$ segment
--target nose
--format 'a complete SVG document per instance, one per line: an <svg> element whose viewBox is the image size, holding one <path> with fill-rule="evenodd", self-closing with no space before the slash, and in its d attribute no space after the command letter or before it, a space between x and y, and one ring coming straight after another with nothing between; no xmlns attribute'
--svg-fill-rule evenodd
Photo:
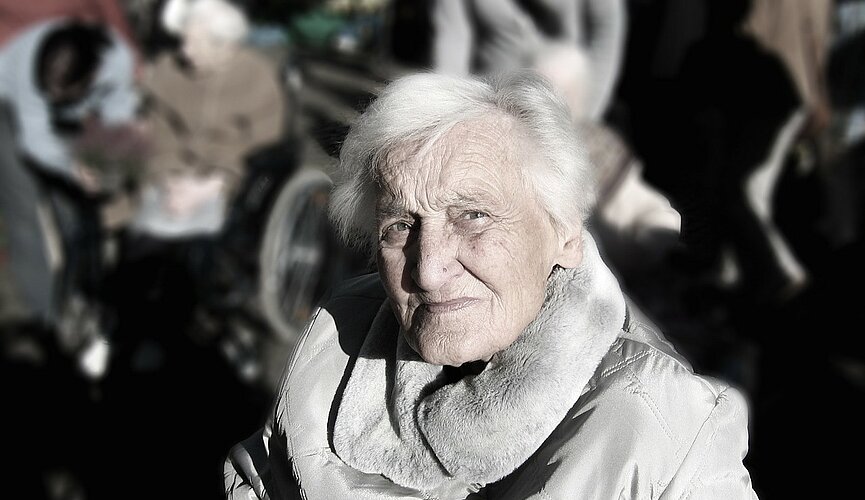
<svg viewBox="0 0 865 500"><path fill-rule="evenodd" d="M415 244L415 257L411 272L412 278L419 288L425 291L437 291L460 275L465 270L457 257L457 251L458 245L454 238L448 237L444 230L422 227L418 238Z"/></svg>

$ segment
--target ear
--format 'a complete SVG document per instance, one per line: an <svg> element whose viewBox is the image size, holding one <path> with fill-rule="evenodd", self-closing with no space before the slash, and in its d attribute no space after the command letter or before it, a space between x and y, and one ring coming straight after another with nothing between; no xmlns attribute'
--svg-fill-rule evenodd
<svg viewBox="0 0 865 500"><path fill-rule="evenodd" d="M563 236L560 251L556 259L556 264L564 268L575 268L579 266L582 261L583 255L583 248L582 227L580 226L572 230L567 234Z"/></svg>

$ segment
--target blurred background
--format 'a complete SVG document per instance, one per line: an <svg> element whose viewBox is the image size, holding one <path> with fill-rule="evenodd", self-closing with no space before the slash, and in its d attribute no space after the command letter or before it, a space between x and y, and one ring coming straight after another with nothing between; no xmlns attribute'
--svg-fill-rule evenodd
<svg viewBox="0 0 865 500"><path fill-rule="evenodd" d="M865 344L856 315L863 297L863 189L865 185L865 0L618 0L489 2L482 0L76 0L0 1L0 336L2 340L3 444L8 453L3 482L11 498L77 499L178 497L222 498L222 462L231 446L256 431L267 415L284 364L306 320L334 282L373 270L368 258L338 243L325 218L332 169L346 130L388 80L415 70L481 74L520 65L544 70L567 99L600 181L598 206L589 227L628 294L693 363L696 370L742 388L751 405L750 451L745 460L760 498L852 494L863 461L855 458L865 444Z"/></svg>

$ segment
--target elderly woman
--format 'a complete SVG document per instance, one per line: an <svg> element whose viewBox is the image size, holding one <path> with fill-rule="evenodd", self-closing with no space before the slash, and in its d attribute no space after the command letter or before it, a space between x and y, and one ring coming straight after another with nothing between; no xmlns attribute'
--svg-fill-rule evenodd
<svg viewBox="0 0 865 500"><path fill-rule="evenodd" d="M178 3L171 21L166 20L167 28L178 32L181 42L180 51L163 53L149 66L142 83L147 103L145 117L151 131L154 149L148 160L145 185L142 189L140 209L131 224L136 230L166 239L193 234L209 234L221 231L227 208L245 176L249 157L263 148L270 147L283 139L287 105L276 65L246 42L249 26L247 15L240 7L226 0L189 0Z"/></svg>
<svg viewBox="0 0 865 500"><path fill-rule="evenodd" d="M756 498L744 462L748 442L746 402L733 387L694 373L687 362L630 306L584 225L593 205L592 175L565 105L539 76L522 73L487 81L433 74L408 75L391 83L352 128L342 148L330 207L332 219L343 239L374 252L377 273L354 278L333 292L311 319L288 364L273 411L263 430L233 448L226 461L225 482L227 498L388 498Z"/></svg>

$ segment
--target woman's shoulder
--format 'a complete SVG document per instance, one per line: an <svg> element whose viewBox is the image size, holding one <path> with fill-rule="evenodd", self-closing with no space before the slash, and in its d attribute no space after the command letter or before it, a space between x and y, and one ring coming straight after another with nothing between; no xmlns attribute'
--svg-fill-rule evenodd
<svg viewBox="0 0 865 500"><path fill-rule="evenodd" d="M611 347L581 397L539 451L535 460L523 470L523 479L536 476L531 483L540 482L548 493L580 491L586 497L615 497L622 491L632 491L637 497L654 498L663 491L686 491L698 484L711 484L718 477L739 478L743 488L748 489L750 482L741 461L748 447L748 414L746 401L741 392L720 380L698 374L651 325L631 318L622 334ZM560 464L559 470L548 472L537 464L554 463ZM604 456L606 460L586 460L593 456Z"/></svg>
<svg viewBox="0 0 865 500"><path fill-rule="evenodd" d="M289 429L293 427L292 422L303 422L303 426L321 427L319 435L311 431L295 438L292 447L295 451L320 445L321 436L327 436L324 426L329 418L322 411L329 408L338 390L346 369L357 355L375 317L384 302L384 293L377 275L363 275L342 282L323 298L301 332L283 369L275 404L277 428Z"/></svg>
<svg viewBox="0 0 865 500"><path fill-rule="evenodd" d="M304 363L327 354L333 349L335 355L352 357L356 355L369 329L374 317L378 312L386 297L383 287L377 273L370 273L357 276L341 281L324 294L315 310L305 326L298 339L292 364Z"/></svg>
<svg viewBox="0 0 865 500"><path fill-rule="evenodd" d="M631 310L625 329L604 358L577 406L586 406L598 415L623 415L627 420L627 427L635 431L635 446L643 446L648 456L662 453L675 463L699 446L701 433L708 427L718 426L725 429L726 437L747 436L748 403L744 393L733 385L715 376L698 373L652 323Z"/></svg>
<svg viewBox="0 0 865 500"><path fill-rule="evenodd" d="M626 327L603 359L590 383L591 389L598 398L614 400L621 404L637 407L648 413L673 438L679 436L684 439L697 432L698 428L715 410L718 405L725 404L745 405L744 397L738 389L720 378L695 371L692 365L660 331L657 327L643 317L633 314L633 309L629 307L629 316Z"/></svg>

